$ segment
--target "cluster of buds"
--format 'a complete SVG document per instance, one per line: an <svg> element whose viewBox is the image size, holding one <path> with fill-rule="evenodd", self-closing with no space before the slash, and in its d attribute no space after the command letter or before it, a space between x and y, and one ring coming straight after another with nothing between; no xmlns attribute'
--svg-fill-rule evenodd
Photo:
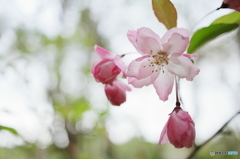
<svg viewBox="0 0 240 159"><path fill-rule="evenodd" d="M109 101L114 105L119 106L126 101L126 91L131 91L130 87L118 80L117 79L118 75L123 72L123 77L127 76L126 75L124 63L119 55L115 55L112 53L96 45L94 48L96 52L101 59L97 61L95 61L91 70L91 72L93 75L96 81L105 84L105 93Z"/></svg>

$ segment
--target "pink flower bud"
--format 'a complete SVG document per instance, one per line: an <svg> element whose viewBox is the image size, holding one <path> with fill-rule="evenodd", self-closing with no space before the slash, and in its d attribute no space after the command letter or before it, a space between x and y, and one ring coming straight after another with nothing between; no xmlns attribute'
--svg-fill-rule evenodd
<svg viewBox="0 0 240 159"><path fill-rule="evenodd" d="M126 101L126 91L132 91L130 90L132 89L123 83L119 81L115 81L111 84L106 84L105 87L105 92L108 99L113 105L119 106Z"/></svg>
<svg viewBox="0 0 240 159"><path fill-rule="evenodd" d="M236 10L239 11L240 7L240 0L224 0L221 7L219 8L231 8Z"/></svg>
<svg viewBox="0 0 240 159"><path fill-rule="evenodd" d="M119 55L115 55L108 51L96 45L95 48L96 53L100 56L101 60L95 61L91 70L91 72L93 75L96 81L105 84L111 84L115 79L116 81L117 75L119 75L122 71L123 73L125 72L124 68L124 64Z"/></svg>
<svg viewBox="0 0 240 159"><path fill-rule="evenodd" d="M195 130L194 123L188 112L184 111L179 107L176 107L172 113L171 113L169 118L161 134L159 142L159 145L161 145L169 141L172 144L177 148L187 147L188 148L192 147L194 143L195 137Z"/></svg>
<svg viewBox="0 0 240 159"><path fill-rule="evenodd" d="M240 7L240 1L238 0L224 0L224 3L229 5L229 8L235 8Z"/></svg>

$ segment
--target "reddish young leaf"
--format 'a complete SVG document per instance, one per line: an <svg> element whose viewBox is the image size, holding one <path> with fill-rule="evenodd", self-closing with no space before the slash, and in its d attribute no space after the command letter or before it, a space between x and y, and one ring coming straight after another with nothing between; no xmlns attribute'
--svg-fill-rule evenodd
<svg viewBox="0 0 240 159"><path fill-rule="evenodd" d="M165 25L167 29L170 29L177 26L177 14L176 10L174 6L170 0L152 0L152 4L155 16L156 16L159 21Z"/></svg>

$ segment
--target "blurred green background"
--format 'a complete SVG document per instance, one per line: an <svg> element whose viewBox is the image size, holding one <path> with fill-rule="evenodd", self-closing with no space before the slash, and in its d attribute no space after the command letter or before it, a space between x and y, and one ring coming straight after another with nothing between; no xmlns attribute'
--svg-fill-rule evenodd
<svg viewBox="0 0 240 159"><path fill-rule="evenodd" d="M0 159L163 159L186 158L193 149L175 149L172 145L168 144L161 146L156 145L158 141L152 142L141 133L132 136L124 142L118 143L112 141L109 136L108 124L111 106L105 98L102 85L95 82L90 73L91 65L97 58L93 49L95 44L118 53L126 52L131 48L126 36L126 30L144 26L152 26L164 33L166 29L158 23L151 9L151 2L144 0L139 1L129 0L88 0L0 0L0 90L0 125L10 127L17 131L17 135L8 130L0 129ZM239 128L232 129L237 126L233 124L199 151L194 158L201 159L216 158L220 159L225 158L236 159L240 156L209 156L210 150L221 151L240 151ZM194 8L185 9L187 2L173 1L181 15L179 25L188 28L198 19L203 16L196 13L189 15ZM206 66L205 59L210 50L213 56L221 52L225 52L224 48L217 48L216 42L199 51L197 64ZM230 36L235 38L232 44L238 49L238 30L217 42L218 44L225 43ZM215 7L214 3L205 8L207 2L196 1L199 5L196 11L203 10L203 14ZM201 120L205 115L198 113L200 102L192 110L195 119ZM203 128L204 133L211 135L219 129L224 123L220 121L210 134L207 127ZM191 89L204 88L199 84L200 78L192 85ZM212 61L221 64L221 58L210 57ZM209 137L196 139L200 143L206 140ZM236 79L235 85L234 90L239 88L239 83ZM238 111L240 106L234 107L232 112ZM199 95L194 98L197 102L201 99ZM116 17L104 18L114 13ZM230 112L224 121L232 117ZM161 125L156 133L160 135ZM226 68L225 64L217 69ZM122 135L129 134L127 129ZM166 122L167 114L166 115L162 122ZM221 1L214 0L215 3L221 3ZM202 125L209 124L209 120ZM223 55L224 60L229 58ZM222 83L229 84L224 80ZM237 117L235 123L239 121ZM121 41L125 38L126 42ZM239 98L235 95L234 99ZM166 112L170 112L171 108Z"/></svg>

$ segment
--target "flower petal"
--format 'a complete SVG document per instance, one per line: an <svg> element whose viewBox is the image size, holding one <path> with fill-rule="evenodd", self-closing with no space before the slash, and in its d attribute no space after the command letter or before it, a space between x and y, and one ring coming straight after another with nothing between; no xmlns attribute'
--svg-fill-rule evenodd
<svg viewBox="0 0 240 159"><path fill-rule="evenodd" d="M177 53L182 54L186 49L189 44L189 37L182 36L181 34L177 33L173 33L166 43L161 44L163 45L163 51L167 52L170 55L174 53Z"/></svg>
<svg viewBox="0 0 240 159"><path fill-rule="evenodd" d="M184 56L189 58L193 58L198 57L196 55L192 54L181 54Z"/></svg>
<svg viewBox="0 0 240 159"><path fill-rule="evenodd" d="M105 93L109 101L114 105L119 106L126 101L126 91L130 91L131 90L128 86L123 83L119 81L116 81L112 82L112 84L106 84L105 87Z"/></svg>
<svg viewBox="0 0 240 159"><path fill-rule="evenodd" d="M167 126L167 133L170 143L171 143L177 148L187 147L188 148L192 147L194 142L195 136L195 132L194 123L193 121L188 113L188 112L180 110L181 111L175 112L175 111L170 115Z"/></svg>
<svg viewBox="0 0 240 159"><path fill-rule="evenodd" d="M185 147L189 148L193 146L195 138L195 131L194 124L190 123L189 122L189 127L187 133L186 134L187 138L181 140L182 145Z"/></svg>
<svg viewBox="0 0 240 159"><path fill-rule="evenodd" d="M195 76L201 71L196 67L194 65L191 61L191 60L186 57L182 56L171 56L169 60L168 69L168 71L172 73L173 74L175 74L181 78L185 78L189 81L192 81Z"/></svg>
<svg viewBox="0 0 240 159"><path fill-rule="evenodd" d="M151 75L145 78L139 80L134 77L129 77L128 79L128 83L131 84L136 88L140 88L144 86L149 86L147 85L153 84L153 83L159 74L159 72L153 72Z"/></svg>
<svg viewBox="0 0 240 159"><path fill-rule="evenodd" d="M173 35L171 34L177 33L183 36L184 37L189 37L190 35L189 31L187 29L181 28L173 28L169 30L163 35L163 38L162 36L161 40L162 45L163 43L167 43L171 37Z"/></svg>
<svg viewBox="0 0 240 159"><path fill-rule="evenodd" d="M145 56L138 58L134 60L129 64L127 74L128 77L134 77L139 80L142 79L143 79L149 76L153 73L154 70L155 72L155 67L151 67L153 66L149 64L151 63L148 61L150 57L146 56Z"/></svg>
<svg viewBox="0 0 240 159"><path fill-rule="evenodd" d="M124 89L126 91L131 91L131 88L129 86L122 82L117 81L119 86L120 87Z"/></svg>
<svg viewBox="0 0 240 159"><path fill-rule="evenodd" d="M96 52L99 56L100 58L105 59L113 59L115 55L114 55L110 52L97 45L95 45L94 48Z"/></svg>
<svg viewBox="0 0 240 159"><path fill-rule="evenodd" d="M188 123L182 120L181 120L177 117L177 113L175 112L173 112L170 116L168 122L167 128L168 132L167 133L170 143L172 143L176 148L180 148L184 147L183 143L181 142L183 138L184 139L185 139L184 134L188 129L189 131L188 124Z"/></svg>
<svg viewBox="0 0 240 159"><path fill-rule="evenodd" d="M127 34L127 36L129 40L133 45L139 53L144 54L138 47L136 40L137 42L136 38L137 40L137 32L134 30L129 30Z"/></svg>
<svg viewBox="0 0 240 159"><path fill-rule="evenodd" d="M113 60L113 61L118 68L123 72L123 77L126 78L126 72L125 65L120 56L116 55L114 59Z"/></svg>
<svg viewBox="0 0 240 159"><path fill-rule="evenodd" d="M128 33L127 35L130 41L134 46L136 48L138 52L144 55L145 54L150 54L151 50L153 52L157 52L161 50L161 48L160 37L150 29L148 28L140 28L136 31L128 31Z"/></svg>
<svg viewBox="0 0 240 159"><path fill-rule="evenodd" d="M104 59L94 62L93 66L91 70L91 74L92 73L94 77L97 82L100 82L104 84L111 84L117 77L117 76L121 71L115 64L112 59Z"/></svg>
<svg viewBox="0 0 240 159"><path fill-rule="evenodd" d="M172 91L174 80L174 75L170 73L167 71L164 72L164 74L161 70L159 75L154 82L154 86L158 95L161 100L165 101L167 100L169 95Z"/></svg>
<svg viewBox="0 0 240 159"><path fill-rule="evenodd" d="M168 122L167 122L164 127L161 133L160 139L158 145L162 145L168 142L169 140L167 134L167 126Z"/></svg>

